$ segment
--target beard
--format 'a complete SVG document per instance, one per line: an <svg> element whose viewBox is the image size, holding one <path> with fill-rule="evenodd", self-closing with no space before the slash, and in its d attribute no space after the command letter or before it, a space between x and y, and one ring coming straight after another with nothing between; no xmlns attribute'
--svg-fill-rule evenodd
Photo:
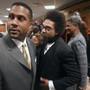
<svg viewBox="0 0 90 90"><path fill-rule="evenodd" d="M49 40L47 36L45 34L41 33L42 38L43 42L48 42Z"/></svg>

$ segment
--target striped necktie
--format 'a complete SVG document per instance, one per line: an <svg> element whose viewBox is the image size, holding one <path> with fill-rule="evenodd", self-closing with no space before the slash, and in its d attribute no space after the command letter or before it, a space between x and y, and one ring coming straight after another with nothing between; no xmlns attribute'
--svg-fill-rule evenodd
<svg viewBox="0 0 90 90"><path fill-rule="evenodd" d="M30 61L27 53L25 49L25 44L22 45L22 50L23 54L26 59L26 61L28 62L30 69L31 67L31 61Z"/></svg>

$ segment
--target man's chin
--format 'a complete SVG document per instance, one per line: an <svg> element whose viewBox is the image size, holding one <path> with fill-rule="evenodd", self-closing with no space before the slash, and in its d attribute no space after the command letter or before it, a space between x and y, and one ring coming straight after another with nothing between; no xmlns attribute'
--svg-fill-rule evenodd
<svg viewBox="0 0 90 90"><path fill-rule="evenodd" d="M9 34L11 38L16 39L18 39L17 35L15 35Z"/></svg>
<svg viewBox="0 0 90 90"><path fill-rule="evenodd" d="M44 35L43 40L44 42L48 42L48 38L45 36Z"/></svg>
<svg viewBox="0 0 90 90"><path fill-rule="evenodd" d="M43 41L44 42L48 42L48 38L45 34L41 33Z"/></svg>

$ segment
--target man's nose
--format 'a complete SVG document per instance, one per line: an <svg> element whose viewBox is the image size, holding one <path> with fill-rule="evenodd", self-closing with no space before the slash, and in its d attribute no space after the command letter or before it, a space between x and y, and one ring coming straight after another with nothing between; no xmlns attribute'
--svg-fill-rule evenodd
<svg viewBox="0 0 90 90"><path fill-rule="evenodd" d="M65 27L65 30L69 29L67 28L69 27Z"/></svg>
<svg viewBox="0 0 90 90"><path fill-rule="evenodd" d="M46 32L45 27L44 29L43 27L42 32Z"/></svg>
<svg viewBox="0 0 90 90"><path fill-rule="evenodd" d="M14 18L12 21L12 25L13 25L17 26L19 22L17 18Z"/></svg>

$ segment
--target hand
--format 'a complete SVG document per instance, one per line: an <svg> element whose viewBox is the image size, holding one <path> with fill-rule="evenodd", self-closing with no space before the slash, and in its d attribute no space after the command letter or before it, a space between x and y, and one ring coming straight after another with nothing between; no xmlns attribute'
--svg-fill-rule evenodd
<svg viewBox="0 0 90 90"><path fill-rule="evenodd" d="M85 89L77 89L80 90L87 90Z"/></svg>
<svg viewBox="0 0 90 90"><path fill-rule="evenodd" d="M40 84L41 90L49 90L49 85L48 87L49 83L49 80L47 79L45 79L41 77L40 79L41 83Z"/></svg>

